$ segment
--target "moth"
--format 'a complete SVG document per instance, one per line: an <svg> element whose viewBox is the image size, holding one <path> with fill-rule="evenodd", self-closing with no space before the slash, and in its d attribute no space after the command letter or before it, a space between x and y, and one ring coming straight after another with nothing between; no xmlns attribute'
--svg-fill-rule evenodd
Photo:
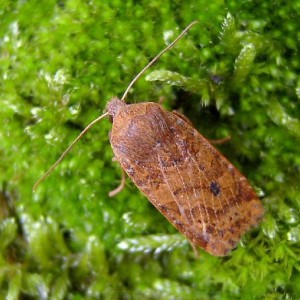
<svg viewBox="0 0 300 300"><path fill-rule="evenodd" d="M189 239L193 247L199 246L212 255L219 256L227 255L237 244L243 234L262 220L264 210L261 203L253 189L247 180L238 170L193 127L186 117L174 112L168 112L161 105L151 102L147 102L136 104L126 104L125 99L129 91L136 80L184 35L197 21L190 24L173 42L156 56L133 80L129 85L121 99L113 98L107 105L105 113L90 123L73 142L50 169L35 183L34 190L48 176L83 135L96 123L104 117L109 116L112 122L110 141L115 158L120 164L122 168L140 190L161 213L184 235ZM120 186L109 195L113 196L124 187L125 179L124 173Z"/></svg>

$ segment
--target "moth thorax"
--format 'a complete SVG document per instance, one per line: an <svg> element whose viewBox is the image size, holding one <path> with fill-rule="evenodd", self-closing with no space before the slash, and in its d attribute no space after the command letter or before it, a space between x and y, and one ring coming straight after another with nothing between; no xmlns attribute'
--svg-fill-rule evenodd
<svg viewBox="0 0 300 300"><path fill-rule="evenodd" d="M116 97L113 97L108 103L106 107L106 112L108 113L112 120L113 120L116 115L122 110L124 109L127 104L122 100L121 100Z"/></svg>

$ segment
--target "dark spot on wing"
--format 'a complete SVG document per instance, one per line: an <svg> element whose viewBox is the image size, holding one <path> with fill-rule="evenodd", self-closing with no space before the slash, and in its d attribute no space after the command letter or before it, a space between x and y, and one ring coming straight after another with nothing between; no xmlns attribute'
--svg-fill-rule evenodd
<svg viewBox="0 0 300 300"><path fill-rule="evenodd" d="M211 182L209 187L211 192L214 196L218 196L219 195L221 191L220 187L217 182L213 181Z"/></svg>

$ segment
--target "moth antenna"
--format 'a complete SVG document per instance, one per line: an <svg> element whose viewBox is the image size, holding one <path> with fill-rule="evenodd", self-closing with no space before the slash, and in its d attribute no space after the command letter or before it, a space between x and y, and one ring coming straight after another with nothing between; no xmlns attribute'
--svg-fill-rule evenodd
<svg viewBox="0 0 300 300"><path fill-rule="evenodd" d="M175 45L183 36L189 29L197 23L198 23L198 21L194 21L185 28L175 40L171 43L164 49L155 57L139 72L131 82L124 93L121 99L123 102L126 97L129 91L135 82L140 78L143 73L153 65L161 56Z"/></svg>
<svg viewBox="0 0 300 300"><path fill-rule="evenodd" d="M35 191L40 184L42 182L49 176L71 150L74 146L81 138L92 126L103 118L109 115L106 111L106 113L100 116L87 125L85 128L70 145L62 154L59 158L44 174L34 185L33 187L33 191ZM191 27L195 25L199 21L194 21L185 28L175 40L171 43L164 49L145 66L135 77L131 82L125 91L121 99L123 102L126 97L129 91L133 85L141 76L144 72L148 69L166 52L176 44Z"/></svg>
<svg viewBox="0 0 300 300"><path fill-rule="evenodd" d="M34 185L33 187L33 191L35 191L40 184L42 182L49 176L60 163L64 158L71 150L74 146L90 128L99 121L103 118L109 115L108 112L107 112L102 115L98 117L88 124L84 129L69 146L62 154L59 158L42 176Z"/></svg>

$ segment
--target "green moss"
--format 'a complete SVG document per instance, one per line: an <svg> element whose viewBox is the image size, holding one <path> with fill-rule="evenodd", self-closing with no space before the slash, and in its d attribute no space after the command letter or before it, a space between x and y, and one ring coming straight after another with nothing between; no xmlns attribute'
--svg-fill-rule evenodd
<svg viewBox="0 0 300 300"><path fill-rule="evenodd" d="M2 186L0 199L0 298L104 299L296 299L300 297L300 256L299 189L300 175L299 134L300 130L299 79L299 1L191 1L144 1L140 2L126 1L15 1L3 0L0 12L0 73L1 77L0 182ZM220 150L246 175L260 195L266 211L263 224L243 238L239 247L226 258L217 258L202 252L197 260L186 240L155 210L128 179L124 191L111 200L106 194L118 185L121 174L120 168L113 161L108 136L111 124L105 119L86 135L55 172L32 194L32 187L37 178L53 163L67 146L89 122L101 114L112 95L121 96L134 76L187 25L194 20L200 20L198 24L135 85L128 97L129 102L156 101L163 96L166 107L179 110L189 117L202 134L212 139L232 136L231 142L220 146Z"/></svg>

